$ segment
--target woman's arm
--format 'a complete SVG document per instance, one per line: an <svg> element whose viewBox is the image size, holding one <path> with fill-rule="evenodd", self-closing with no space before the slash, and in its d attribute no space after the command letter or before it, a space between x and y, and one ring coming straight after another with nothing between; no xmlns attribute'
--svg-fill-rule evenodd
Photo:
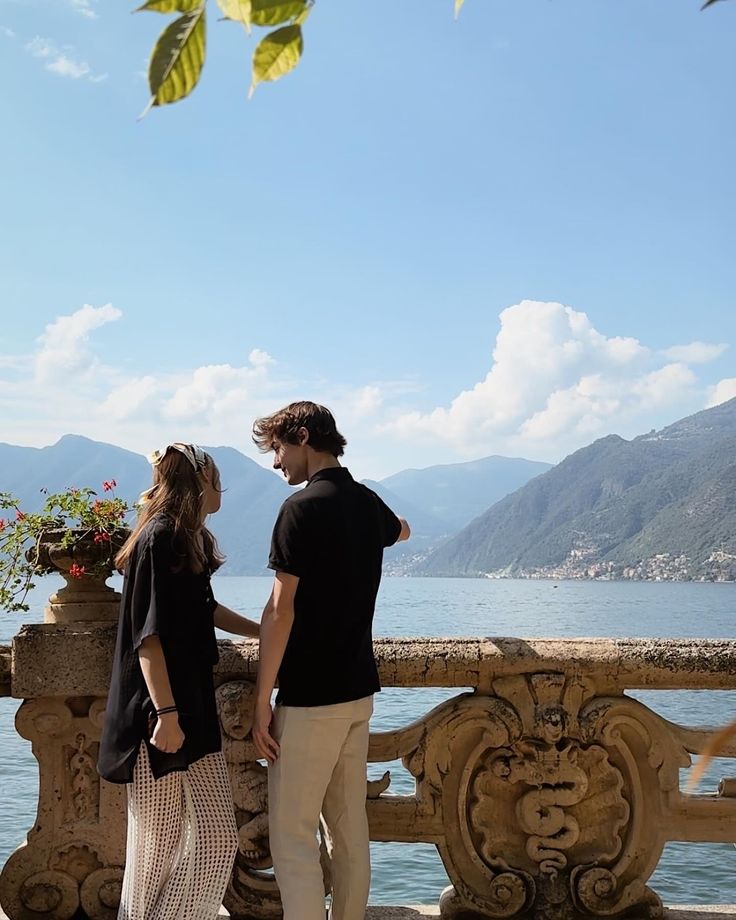
<svg viewBox="0 0 736 920"><path fill-rule="evenodd" d="M263 614L261 624L258 677L257 675L254 721L252 736L257 752L271 764L277 759L280 748L269 732L273 715L270 701L294 620L294 598L299 581L298 577L280 571L275 576L273 590Z"/></svg>
<svg viewBox="0 0 736 920"><path fill-rule="evenodd" d="M160 640L156 634L145 638L138 649L138 656L143 676L151 699L156 710L162 709L176 705L171 688L166 662ZM180 749L184 741L184 735L179 725L177 710L158 716L151 738L152 745L161 751L173 753Z"/></svg>
<svg viewBox="0 0 736 920"><path fill-rule="evenodd" d="M214 612L214 624L217 628L235 635L251 638L258 638L260 631L260 624L255 621L241 615L227 607L219 603Z"/></svg>

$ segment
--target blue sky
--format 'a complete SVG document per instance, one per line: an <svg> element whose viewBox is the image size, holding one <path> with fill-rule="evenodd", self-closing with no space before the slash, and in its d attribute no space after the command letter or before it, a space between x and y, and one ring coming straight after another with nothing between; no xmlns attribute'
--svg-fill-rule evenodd
<svg viewBox="0 0 736 920"><path fill-rule="evenodd" d="M498 453L553 461L611 431L630 437L736 394L735 224L736 202L736 0L699 12L697 0L497 0L467 0L459 21L453 22L451 0L318 0L306 26L304 59L294 74L247 97L254 37L209 11L208 58L200 85L190 99L136 120L146 104L145 60L165 17L102 0L0 0L2 235L0 250L0 441L41 446L71 431L144 452L166 439L230 444L256 457L248 441L251 418L295 398L316 398L333 407L350 444L347 460L361 477Z"/></svg>

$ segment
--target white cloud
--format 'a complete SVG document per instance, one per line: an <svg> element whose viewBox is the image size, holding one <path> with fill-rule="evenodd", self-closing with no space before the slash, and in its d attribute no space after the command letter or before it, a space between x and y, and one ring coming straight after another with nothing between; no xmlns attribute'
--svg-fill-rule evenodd
<svg viewBox="0 0 736 920"><path fill-rule="evenodd" d="M84 17L90 19L97 19L98 15L92 7L92 3L91 0L70 0L70 4L73 10Z"/></svg>
<svg viewBox="0 0 736 920"><path fill-rule="evenodd" d="M615 387L598 375L589 375L582 378L571 387L554 391L548 398L545 406L522 423L520 430L523 437L538 441L553 438L571 429L579 434L592 435L601 430L606 420L612 417L620 408L620 402L615 393Z"/></svg>
<svg viewBox="0 0 736 920"><path fill-rule="evenodd" d="M607 337L596 330L585 313L558 303L524 301L502 311L490 370L483 380L457 395L448 406L424 412L413 410L397 414L385 428L405 439L442 440L463 456L478 456L485 452L522 452L538 457L543 450L548 457L559 456L582 445L595 436L622 429L636 433L636 424L646 412L671 409L676 416L679 407L697 399L697 378L683 362L673 362L660 367L661 359L649 348L632 337Z"/></svg>
<svg viewBox="0 0 736 920"><path fill-rule="evenodd" d="M73 79L78 79L87 75L90 73L90 66L85 62L79 61L75 61L63 54L60 54L46 66L47 70L60 76L69 77Z"/></svg>
<svg viewBox="0 0 736 920"><path fill-rule="evenodd" d="M707 405L708 408L718 405L731 399L736 397L736 378L724 378L711 388L709 394L709 399Z"/></svg>
<svg viewBox="0 0 736 920"><path fill-rule="evenodd" d="M258 392L262 392L268 382L268 368L276 362L269 354L259 349L253 349L249 355L248 364L240 367L227 364L202 366L195 369L175 390L162 405L162 416L171 419L188 419L223 418L229 416L240 417L245 411L246 406Z"/></svg>
<svg viewBox="0 0 736 920"><path fill-rule="evenodd" d="M35 38L26 44L26 50L35 57L43 58L47 58L53 55L55 51L54 45L50 41L39 36L36 36Z"/></svg>
<svg viewBox="0 0 736 920"><path fill-rule="evenodd" d="M217 411L224 402L231 406L239 401L244 400L248 393L248 369L235 367L228 364L199 367L192 372L189 380L178 388L163 406L163 414L174 419L189 419Z"/></svg>
<svg viewBox="0 0 736 920"><path fill-rule="evenodd" d="M661 353L672 361L688 364L695 364L708 363L716 359L730 347L724 343L717 344L695 341L690 344L670 347Z"/></svg>
<svg viewBox="0 0 736 920"><path fill-rule="evenodd" d="M630 385L630 392L637 401L639 409L650 409L677 405L682 396L697 383L697 379L693 371L685 365L680 363L673 363L665 366L632 381Z"/></svg>
<svg viewBox="0 0 736 920"><path fill-rule="evenodd" d="M275 363L273 357L263 350L255 348L251 351L248 357L249 363L255 367L264 367Z"/></svg>
<svg viewBox="0 0 736 920"><path fill-rule="evenodd" d="M0 34L1 34L10 39L16 39L16 34L11 28L4 26L0 26Z"/></svg>
<svg viewBox="0 0 736 920"><path fill-rule="evenodd" d="M380 388L374 385L370 385L358 389L355 395L354 403L356 412L360 415L368 415L376 413L381 407L383 403L383 395Z"/></svg>
<svg viewBox="0 0 736 920"><path fill-rule="evenodd" d="M54 322L48 325L39 340L40 348L35 357L35 372L38 380L47 383L66 378L69 374L89 375L99 364L86 347L90 332L108 323L118 320L123 314L109 303L99 308L86 304L69 316L61 316Z"/></svg>
<svg viewBox="0 0 736 920"><path fill-rule="evenodd" d="M151 375L136 377L114 388L100 406L99 414L120 420L130 418L140 413L145 407L151 403L152 399L159 391L159 385L155 377Z"/></svg>
<svg viewBox="0 0 736 920"><path fill-rule="evenodd" d="M201 366L162 371L145 367L130 370L114 365L116 329L105 330L106 347L99 343L102 328L121 319L121 311L109 304L99 307L87 305L50 323L38 340L35 353L0 357L0 415L3 419L3 440L41 446L70 431L144 453L167 440L187 439L207 444L230 444L258 459L250 440L251 421L296 399L310 398L330 406L349 443L347 461L355 475L377 478L402 468L474 458L492 453L555 460L599 437L614 432L629 438L736 395L736 378L725 379L709 388L686 361L672 359L680 351L652 349L632 337L601 335L584 313L556 303L526 301L502 311L487 375L443 405L418 408L425 393L418 378L348 383L321 377L295 379L284 365L263 349L243 342L243 363L222 363L215 352ZM689 356L706 354L702 349L692 349Z"/></svg>
<svg viewBox="0 0 736 920"><path fill-rule="evenodd" d="M59 76L76 80L85 77L91 82L95 83L103 81L108 75L95 75L87 61L77 59L70 53L74 50L68 47L60 50L52 40L37 36L25 45L26 50L33 56L44 61L44 66L46 70Z"/></svg>

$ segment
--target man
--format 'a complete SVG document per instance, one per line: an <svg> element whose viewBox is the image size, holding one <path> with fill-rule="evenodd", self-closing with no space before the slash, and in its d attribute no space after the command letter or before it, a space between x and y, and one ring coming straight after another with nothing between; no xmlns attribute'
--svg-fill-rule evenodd
<svg viewBox="0 0 736 920"><path fill-rule="evenodd" d="M275 574L272 594L262 616L253 737L258 752L269 763L269 820L271 853L284 907L284 920L325 920L325 897L317 834L321 812L328 828L332 859L332 920L363 920L368 899L370 876L368 824L365 807L368 728L374 693L381 689L372 646L372 622L384 548L410 536L408 523L394 514L373 491L356 482L339 461L346 443L328 409L311 402L298 402L254 423L253 439L262 451L274 451L274 468L281 471L290 485L308 484L285 500L274 527L269 563ZM279 689L274 712L269 701L278 676Z"/></svg>

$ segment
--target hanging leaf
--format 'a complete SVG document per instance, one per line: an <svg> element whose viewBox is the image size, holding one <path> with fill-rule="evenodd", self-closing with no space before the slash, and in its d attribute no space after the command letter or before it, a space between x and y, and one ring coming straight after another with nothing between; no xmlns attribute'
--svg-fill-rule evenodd
<svg viewBox="0 0 736 920"><path fill-rule="evenodd" d="M302 11L294 20L294 24L298 25L302 25L306 22L311 12L312 8L314 4L313 0L308 0L304 7Z"/></svg>
<svg viewBox="0 0 736 920"><path fill-rule="evenodd" d="M252 5L251 0L217 0L218 5L223 13L224 17L231 20L237 21L245 25L249 29L251 22L251 9Z"/></svg>
<svg viewBox="0 0 736 920"><path fill-rule="evenodd" d="M458 19L459 15L464 3L464 0L455 0L454 5L454 13L455 19Z"/></svg>
<svg viewBox="0 0 736 920"><path fill-rule="evenodd" d="M258 84L265 81L275 81L294 69L300 60L303 48L302 28L298 25L289 25L274 31L265 36L254 51L252 71L252 82L249 94L249 99Z"/></svg>
<svg viewBox="0 0 736 920"><path fill-rule="evenodd" d="M200 5L197 9L178 18L163 31L154 48L149 67L148 77L152 97L149 107L173 103L187 96L197 84L205 59L205 27L204 6Z"/></svg>
<svg viewBox="0 0 736 920"><path fill-rule="evenodd" d="M136 11L152 11L162 13L173 13L177 12L184 13L193 11L202 5L202 0L148 0L144 4L138 7Z"/></svg>
<svg viewBox="0 0 736 920"><path fill-rule="evenodd" d="M252 24L260 26L270 26L293 21L302 14L307 6L307 0L252 0Z"/></svg>

